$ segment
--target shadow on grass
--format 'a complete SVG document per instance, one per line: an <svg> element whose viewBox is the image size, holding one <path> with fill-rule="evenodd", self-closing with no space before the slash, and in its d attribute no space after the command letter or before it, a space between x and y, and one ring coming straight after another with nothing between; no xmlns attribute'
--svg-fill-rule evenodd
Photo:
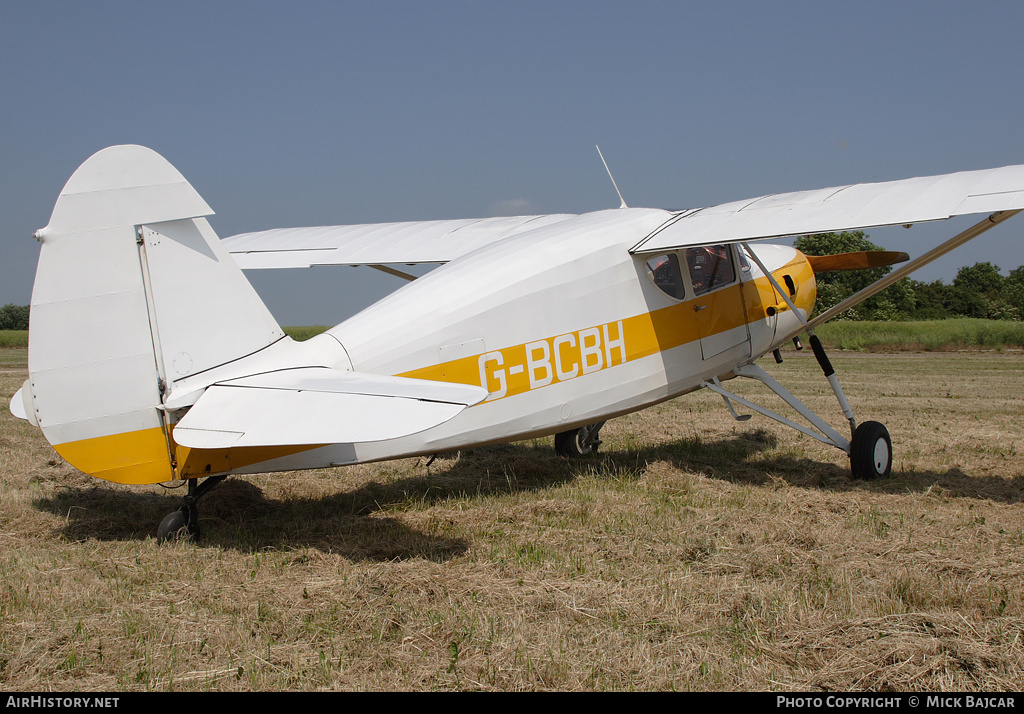
<svg viewBox="0 0 1024 714"><path fill-rule="evenodd" d="M231 478L209 491L199 504L203 545L249 551L311 547L355 560L389 560L415 558L443 561L467 551L469 540L424 532L383 514L405 504L427 504L493 494L502 494L540 489L573 479L576 474L550 450L511 443L469 451L451 465L425 469L425 474L381 483L372 480L356 489L326 496L267 498L260 487L241 478ZM154 536L161 518L180 507L184 488L164 494L140 493L127 486L64 487L52 496L35 499L35 507L62 517L66 523L60 533L70 540L142 540Z"/></svg>
<svg viewBox="0 0 1024 714"><path fill-rule="evenodd" d="M846 457L842 456L841 465L788 455L767 453L778 447L776 436L762 429L754 429L725 439L703 440L698 438L681 440L642 450L634 454L609 454L605 457L622 462L662 458L679 470L699 472L708 477L756 486L781 482L801 488L817 488L835 492L900 493L930 493L966 498L985 499L1008 504L1024 501L1024 477L974 476L956 467L944 471L894 471L889 478L876 480L860 480L852 478Z"/></svg>
<svg viewBox="0 0 1024 714"><path fill-rule="evenodd" d="M383 497L387 489L371 483L355 492L317 499L268 500L259 487L237 477L226 481L208 493L199 503L201 545L251 552L267 549L291 549L309 547L339 554L354 561L423 558L440 562L466 551L468 544L464 539L434 536L409 527L395 519L373 515L384 503L371 510L350 507L355 503L363 501L380 488ZM102 486L88 489L66 488L52 497L36 499L35 507L64 517L65 522L60 534L70 540L143 540L153 537L162 518L182 505L180 496L134 492Z"/></svg>
<svg viewBox="0 0 1024 714"><path fill-rule="evenodd" d="M983 498L1005 503L1021 502L1024 478L973 477L956 468L943 472L903 472L881 481L856 481L845 467L771 452L779 445L773 434L758 428L722 439L684 439L635 450L608 451L587 459L571 460L556 456L552 449L525 444L496 445L465 452L456 459L445 459L437 466L418 467L422 474L381 483L372 480L356 489L318 497L267 498L258 486L239 478L229 479L209 492L199 504L204 545L247 551L311 547L351 559L380 561L419 558L442 562L468 551L470 540L411 527L385 512L487 496L539 491L570 482L584 474L608 478L639 479L650 462L665 461L678 470L700 473L707 477L757 486L782 482L799 488L815 488L838 492L897 493L937 491L954 497ZM154 536L160 519L179 507L184 490L165 494L141 493L119 486L95 486L87 488L64 488L51 497L37 499L34 506L65 518L62 534L70 540L141 540ZM450 533L452 527L435 529Z"/></svg>

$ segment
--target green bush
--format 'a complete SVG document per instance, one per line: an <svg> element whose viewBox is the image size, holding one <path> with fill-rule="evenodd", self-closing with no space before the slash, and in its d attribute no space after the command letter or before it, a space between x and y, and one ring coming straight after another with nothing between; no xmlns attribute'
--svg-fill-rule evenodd
<svg viewBox="0 0 1024 714"><path fill-rule="evenodd" d="M29 305L19 306L12 304L7 304L0 308L0 330L27 330L29 326Z"/></svg>

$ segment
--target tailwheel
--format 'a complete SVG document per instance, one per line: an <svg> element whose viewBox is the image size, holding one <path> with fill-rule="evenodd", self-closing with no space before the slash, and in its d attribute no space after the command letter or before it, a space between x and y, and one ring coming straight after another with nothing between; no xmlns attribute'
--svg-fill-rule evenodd
<svg viewBox="0 0 1024 714"><path fill-rule="evenodd" d="M562 432L555 435L554 442L556 453L562 456L573 458L580 458L597 452L599 445L602 443L598 437L599 431L605 422L594 424Z"/></svg>
<svg viewBox="0 0 1024 714"><path fill-rule="evenodd" d="M188 484L188 494L183 497L183 505L177 510L165 516L158 527L157 542L161 544L168 541L183 540L190 540L198 542L200 535L198 512L198 501L207 492L226 478L226 474L209 477L199 485L198 479L189 479Z"/></svg>
<svg viewBox="0 0 1024 714"><path fill-rule="evenodd" d="M855 430L850 446L850 456L851 468L854 478L863 479L887 478L890 474L892 463L892 449L890 436L885 426L879 422L870 421L860 424Z"/></svg>

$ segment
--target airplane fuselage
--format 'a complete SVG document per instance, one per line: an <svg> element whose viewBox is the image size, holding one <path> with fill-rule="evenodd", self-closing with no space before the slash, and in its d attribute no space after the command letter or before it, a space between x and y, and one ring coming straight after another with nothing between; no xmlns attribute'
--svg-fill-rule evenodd
<svg viewBox="0 0 1024 714"><path fill-rule="evenodd" d="M400 439L311 449L235 469L244 472L343 464L449 451L470 446L548 435L632 412L698 388L705 379L732 377L731 370L776 348L775 333L787 331L799 321L759 268L736 247L718 246L730 269L719 284L697 287L691 250L663 256L631 255L628 249L663 223L671 214L656 209L619 209L582 215L481 248L432 271L318 337L294 346L321 355L336 354L335 367L363 372L478 385L488 390L489 398L438 427ZM813 273L802 254L790 247L759 245L756 253L806 316L816 297ZM675 296L660 285L651 266L671 257L677 271Z"/></svg>

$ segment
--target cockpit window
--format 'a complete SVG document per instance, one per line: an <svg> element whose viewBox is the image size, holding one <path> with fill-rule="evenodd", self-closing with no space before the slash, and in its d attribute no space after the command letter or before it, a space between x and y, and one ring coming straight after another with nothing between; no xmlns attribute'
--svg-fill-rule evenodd
<svg viewBox="0 0 1024 714"><path fill-rule="evenodd" d="M673 298L680 299L685 298L684 285L677 255L673 253L664 255L655 256L646 262L646 269L648 276L660 289Z"/></svg>
<svg viewBox="0 0 1024 714"><path fill-rule="evenodd" d="M746 275L750 272L751 266L745 250L741 247L737 247L736 252L739 259L740 270L742 274Z"/></svg>
<svg viewBox="0 0 1024 714"><path fill-rule="evenodd" d="M686 259L695 295L698 296L735 281L735 272L729 250L727 245L715 245L690 248L686 249Z"/></svg>

